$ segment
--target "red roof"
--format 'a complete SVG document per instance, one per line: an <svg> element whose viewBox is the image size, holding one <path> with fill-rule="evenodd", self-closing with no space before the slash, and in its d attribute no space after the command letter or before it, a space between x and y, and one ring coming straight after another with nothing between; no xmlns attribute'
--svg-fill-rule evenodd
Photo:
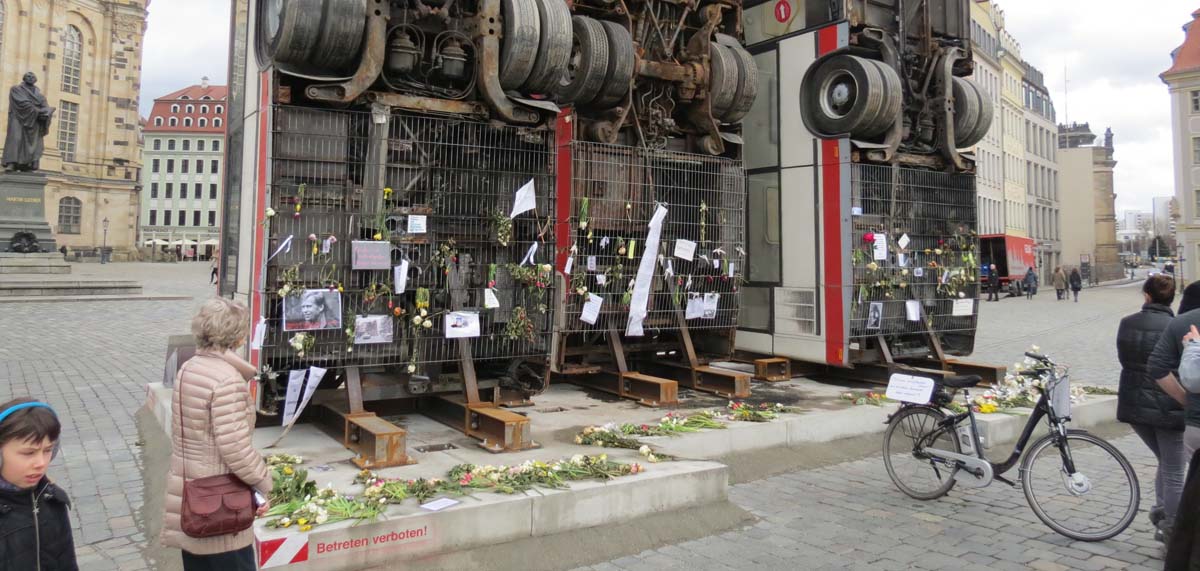
<svg viewBox="0 0 1200 571"><path fill-rule="evenodd" d="M1200 9L1192 13L1193 21L1185 27L1185 38L1183 43L1172 52L1173 64L1171 68L1161 74L1160 78L1171 75L1200 70L1200 26L1190 25L1200 18Z"/></svg>
<svg viewBox="0 0 1200 571"><path fill-rule="evenodd" d="M225 134L226 128L228 86L207 85L193 85L156 99L150 115L146 120L145 132L196 133ZM176 124L171 124L173 118ZM187 111L190 105L191 112Z"/></svg>

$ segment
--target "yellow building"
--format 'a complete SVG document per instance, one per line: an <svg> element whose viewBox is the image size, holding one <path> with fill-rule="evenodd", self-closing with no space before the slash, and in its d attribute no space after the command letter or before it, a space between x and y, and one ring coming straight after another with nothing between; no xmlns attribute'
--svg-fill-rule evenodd
<svg viewBox="0 0 1200 571"><path fill-rule="evenodd" d="M1022 80L1024 73L1024 66L1020 52L1020 46L1007 29L1000 27L999 34L1001 45L1000 56L1002 71L1001 105L996 116L1001 118L1004 192L1004 234L1016 236L1028 236L1026 187L1025 145L1026 133L1024 117ZM1003 27L1003 17L1000 21Z"/></svg>
<svg viewBox="0 0 1200 571"><path fill-rule="evenodd" d="M8 100L6 91L31 70L38 78L38 86L56 111L39 168L48 177L44 200L45 214L58 243L72 249L100 247L103 243L114 248L114 260L125 259L133 250L137 227L141 162L138 105L141 76L142 43L145 32L148 0L0 0L0 90L0 122L7 126Z"/></svg>

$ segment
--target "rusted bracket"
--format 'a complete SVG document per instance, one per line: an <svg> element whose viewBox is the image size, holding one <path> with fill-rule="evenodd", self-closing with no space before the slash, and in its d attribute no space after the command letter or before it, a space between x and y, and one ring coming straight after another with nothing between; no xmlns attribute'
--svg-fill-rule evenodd
<svg viewBox="0 0 1200 571"><path fill-rule="evenodd" d="M349 103L354 101L374 83L381 73L386 53L387 28L390 17L390 2L375 2L375 8L368 11L367 28L363 51L358 67L353 76L347 81L339 83L310 85L305 92L307 97L313 100L337 103Z"/></svg>
<svg viewBox="0 0 1200 571"><path fill-rule="evenodd" d="M502 119L510 123L525 124L533 124L538 122L539 117L537 113L530 110L517 107L505 94L500 83L499 74L500 42L501 28L498 24L501 20L499 0L481 0L477 20L477 27L480 32L477 42L477 77L481 93L491 109Z"/></svg>
<svg viewBox="0 0 1200 571"><path fill-rule="evenodd" d="M494 453L524 450L541 446L532 440L529 421L527 417L497 407L491 403L468 404L460 395L449 395L432 397L423 401L423 412L428 416L479 440L482 448Z"/></svg>
<svg viewBox="0 0 1200 571"><path fill-rule="evenodd" d="M943 156L959 171L969 170L970 166L957 150L955 140L954 117L953 82L952 70L955 62L966 57L965 51L960 48L943 48L943 53L936 70L941 92L931 103L942 119L938 131L941 135L940 148Z"/></svg>
<svg viewBox="0 0 1200 571"><path fill-rule="evenodd" d="M711 4L702 9L706 22L702 28L691 36L687 44L685 54L695 61L703 62L703 80L700 84L702 90L706 88L704 97L699 99L689 106L687 115L692 125L703 133L699 138L698 147L710 155L719 155L725 152L725 145L720 135L718 121L713 117L711 105L711 87L712 75L710 57L710 48L713 34L721 22L721 13L725 6L718 4Z"/></svg>
<svg viewBox="0 0 1200 571"><path fill-rule="evenodd" d="M753 363L755 367L755 375L754 380L769 382L780 382L790 380L791 376L791 363L790 359L777 357L756 359Z"/></svg>
<svg viewBox="0 0 1200 571"><path fill-rule="evenodd" d="M480 103L471 101L448 100L414 96L397 93L373 91L368 91L365 95L368 102L382 104L390 107L404 109L421 113L441 113L486 118L488 114L487 107Z"/></svg>

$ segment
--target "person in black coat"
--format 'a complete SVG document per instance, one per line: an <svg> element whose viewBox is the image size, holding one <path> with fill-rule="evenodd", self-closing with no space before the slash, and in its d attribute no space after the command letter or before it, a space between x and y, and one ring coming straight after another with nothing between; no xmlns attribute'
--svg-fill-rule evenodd
<svg viewBox="0 0 1200 571"><path fill-rule="evenodd" d="M1155 480L1155 502L1150 511L1150 519L1158 529L1168 529L1173 525L1183 486L1186 467L1186 457L1183 444L1184 414L1183 407L1159 387L1157 381L1147 377L1147 362L1174 315L1170 307L1174 297L1175 282L1171 277L1160 274L1147 279L1142 288L1145 303L1140 311L1122 319L1117 332L1117 350L1121 368L1118 396L1117 419L1130 425L1157 458L1158 464Z"/></svg>
<svg viewBox="0 0 1200 571"><path fill-rule="evenodd" d="M1082 278L1078 268L1073 268L1068 279L1070 288L1073 293L1075 302L1078 302L1079 293L1082 288Z"/></svg>
<svg viewBox="0 0 1200 571"><path fill-rule="evenodd" d="M990 264L988 271L988 279L987 288L989 295L987 301L999 301L1000 281L999 273L995 264Z"/></svg>
<svg viewBox="0 0 1200 571"><path fill-rule="evenodd" d="M1200 449L1191 459L1186 482L1182 494L1174 533L1166 544L1167 550L1164 563L1164 571L1193 571L1200 568Z"/></svg>
<svg viewBox="0 0 1200 571"><path fill-rule="evenodd" d="M28 399L18 399L0 405L0 569L7 571L78 571L69 516L70 505L67 493L47 479L46 470L57 451L61 426L53 410L46 404Z"/></svg>

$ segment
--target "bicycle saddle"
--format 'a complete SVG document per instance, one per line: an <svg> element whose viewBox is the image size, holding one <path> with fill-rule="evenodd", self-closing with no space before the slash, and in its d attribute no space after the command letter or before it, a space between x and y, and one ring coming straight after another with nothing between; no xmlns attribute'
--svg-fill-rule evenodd
<svg viewBox="0 0 1200 571"><path fill-rule="evenodd" d="M946 377L941 380L941 384L947 387L954 388L967 388L976 386L981 382L982 378L978 375L956 375Z"/></svg>

